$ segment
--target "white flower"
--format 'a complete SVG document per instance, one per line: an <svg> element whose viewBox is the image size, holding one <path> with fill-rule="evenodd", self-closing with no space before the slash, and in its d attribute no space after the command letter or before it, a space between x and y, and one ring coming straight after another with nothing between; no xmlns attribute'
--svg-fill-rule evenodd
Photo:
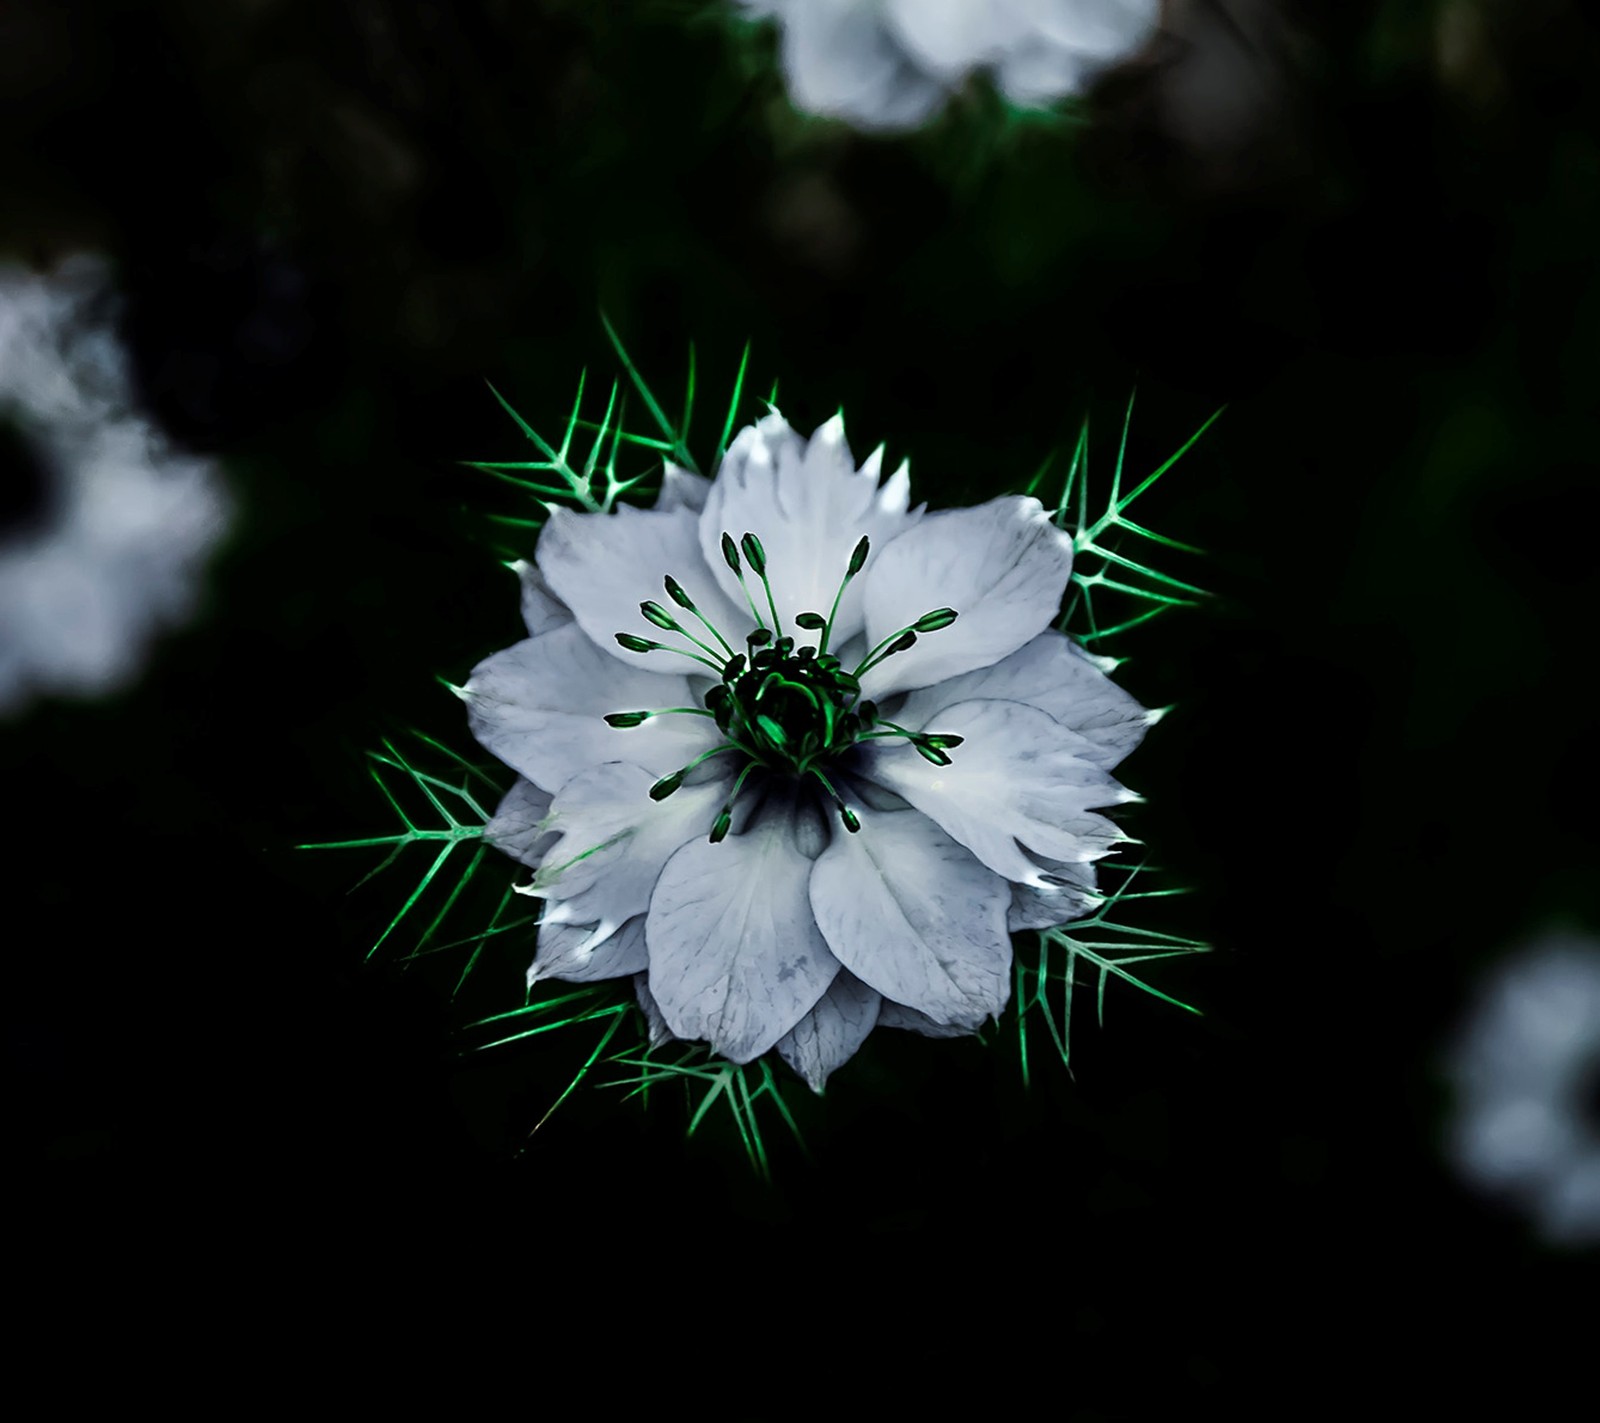
<svg viewBox="0 0 1600 1423"><path fill-rule="evenodd" d="M880 483L881 449L857 471L837 416L805 441L775 412L735 437L713 482L669 466L657 507L591 515L555 510L537 542L536 565L518 564L530 638L480 663L464 691L475 736L522 776L487 829L488 839L537 869L527 892L547 900L530 977L588 981L632 974L659 1034L701 1041L738 1064L774 1048L817 1089L878 1024L941 1036L973 1032L1008 1003L1013 930L1063 923L1086 910L1095 860L1123 837L1095 808L1135 798L1109 776L1153 719L1053 624L1070 574L1072 543L1034 498L1004 497L974 508L933 513L910 508L907 468Z"/></svg>
<svg viewBox="0 0 1600 1423"><path fill-rule="evenodd" d="M1098 71L1135 53L1152 35L1160 12L1160 0L742 0L748 14L775 17L782 28L782 56L792 99L803 110L846 120L866 129L901 130L923 124L976 70L990 70L1005 97L1022 107L1045 107L1082 90Z"/></svg>
<svg viewBox="0 0 1600 1423"><path fill-rule="evenodd" d="M1600 1084L1600 943L1574 935L1552 936L1512 961L1494 977L1460 1041L1453 1064L1458 1100L1452 1131L1452 1152L1464 1173L1489 1190L1522 1199L1552 1240L1571 1243L1600 1241L1600 1127L1594 1095Z"/></svg>
<svg viewBox="0 0 1600 1423"><path fill-rule="evenodd" d="M99 263L78 258L47 278L13 266L0 266L0 425L44 476L44 505L39 519L0 533L0 712L16 709L36 689L99 695L125 682L142 661L147 642L158 628L187 616L193 603L198 566L224 529L224 505L207 462L179 455L134 407L126 357L105 317L106 281Z"/></svg>

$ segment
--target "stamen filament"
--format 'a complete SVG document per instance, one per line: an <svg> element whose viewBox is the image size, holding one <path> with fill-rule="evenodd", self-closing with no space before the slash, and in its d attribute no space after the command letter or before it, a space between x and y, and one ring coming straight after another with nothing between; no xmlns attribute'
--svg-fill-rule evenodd
<svg viewBox="0 0 1600 1423"><path fill-rule="evenodd" d="M702 753L685 766L655 782L650 789L650 797L654 800L663 800L680 788L686 776L704 762L713 756L729 750L744 750L734 741L726 741Z"/></svg>
<svg viewBox="0 0 1600 1423"><path fill-rule="evenodd" d="M843 593L853 579L864 565L870 550L870 542L868 537L864 535L854 549L846 572L837 591L822 631L822 635L818 648L819 656L827 652L833 624L838 612Z"/></svg>
<svg viewBox="0 0 1600 1423"><path fill-rule="evenodd" d="M695 707L675 707L648 711L635 711L607 714L603 719L614 728L625 729L636 727L656 717L671 714L687 714L714 718L714 714L707 709Z"/></svg>
<svg viewBox="0 0 1600 1423"><path fill-rule="evenodd" d="M720 677L723 670L722 664L715 663L697 654L625 633L618 633L614 635L618 643L627 650L640 653L655 651L665 651L689 658L707 667Z"/></svg>
<svg viewBox="0 0 1600 1423"><path fill-rule="evenodd" d="M668 574L664 581L665 589L674 602L691 613L721 645L729 657L735 656L732 648L726 639L716 627L708 621L674 578Z"/></svg>
<svg viewBox="0 0 1600 1423"><path fill-rule="evenodd" d="M763 548L759 540L754 534L747 531L743 536L741 546L749 563L761 581L772 617L773 630L782 637L782 629L773 594L766 572L766 562Z"/></svg>
<svg viewBox="0 0 1600 1423"><path fill-rule="evenodd" d="M721 549L725 561L734 573L746 598L750 610L760 630L766 630L765 622L745 581L737 549L730 534L724 531L721 536Z"/></svg>
<svg viewBox="0 0 1600 1423"><path fill-rule="evenodd" d="M726 663L720 662L721 656L716 649L701 640L686 629L660 605L650 600L640 604L642 614L654 625L663 629L673 631L683 636L714 659L719 659L719 671Z"/></svg>
<svg viewBox="0 0 1600 1423"><path fill-rule="evenodd" d="M756 768L757 763L752 762L743 768L715 820L708 839L714 844L725 838L731 825L731 811L746 779Z"/></svg>

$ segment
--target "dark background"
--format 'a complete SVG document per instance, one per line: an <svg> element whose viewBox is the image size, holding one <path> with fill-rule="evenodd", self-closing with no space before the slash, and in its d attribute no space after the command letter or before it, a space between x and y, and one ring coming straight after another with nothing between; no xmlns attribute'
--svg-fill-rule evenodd
<svg viewBox="0 0 1600 1423"><path fill-rule="evenodd" d="M1437 1066L1481 970L1549 921L1599 927L1591 693L1597 582L1591 516L1600 338L1596 22L1576 3L1175 5L1177 41L1105 83L1080 126L1011 123L978 91L917 137L881 140L793 115L765 42L695 3L20 3L0 17L0 254L39 263L84 246L110 255L144 397L177 439L221 458L240 513L196 624L162 642L136 690L96 705L44 700L0 732L8 814L10 1119L37 1257L68 1294L128 1246L158 1274L198 1269L218 1292L286 1271L314 1314L357 1297L428 1295L431 1321L491 1276L531 1310L599 1279L638 1309L759 1308L819 1339L928 1272L943 1279L948 1329L980 1307L1008 1342L969 1369L992 1380L1046 1346L1078 1417L1116 1416L1126 1365L1223 1404L1250 1386L1363 1390L1389 1364L1432 1397L1558 1368L1592 1308L1584 1257L1549 1250L1522 1218L1465 1192L1439 1154L1447 1097ZM1147 704L1178 706L1123 771L1148 800L1130 823L1189 896L1170 921L1218 952L1155 971L1155 983L1205 1010L1193 1018L1119 985L1075 1023L1072 1078L1045 1062L1025 1093L1007 1051L877 1034L806 1117L809 1162L769 1123L777 1183L755 1183L720 1118L685 1145L680 1105L580 1091L516 1154L591 1039L462 1059L452 963L362 962L420 865L345 893L378 856L291 847L392 829L361 758L381 738L421 730L470 753L459 705L437 685L520 635L514 592L484 514L515 505L459 459L522 457L487 377L541 430L558 430L580 370L612 375L599 307L673 406L691 338L700 354L703 450L742 349L802 430L843 406L858 455L885 439L935 505L1014 489L1089 414L1103 475L1123 401L1139 386L1129 464L1148 470L1222 403L1228 412L1143 507L1143 521L1209 552L1168 566L1219 595L1130 635L1121 679ZM513 996L528 950L513 944L483 970L483 993Z"/></svg>

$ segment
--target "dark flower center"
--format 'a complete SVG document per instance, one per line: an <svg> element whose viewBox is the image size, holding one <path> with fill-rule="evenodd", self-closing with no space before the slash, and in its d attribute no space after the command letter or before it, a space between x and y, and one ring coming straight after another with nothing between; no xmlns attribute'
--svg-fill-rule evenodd
<svg viewBox="0 0 1600 1423"><path fill-rule="evenodd" d="M951 608L933 610L874 646L851 671L827 647L845 588L864 566L871 546L865 536L858 542L828 616L804 611L794 619L798 627L822 633L816 646L800 646L782 630L760 540L747 532L737 546L726 532L720 541L724 558L739 581L758 627L746 639L746 652L736 654L727 639L700 612L674 577L664 579L668 597L696 620L717 646L693 633L662 605L649 600L640 605L643 616L656 627L678 634L699 650L693 651L626 633L615 634L619 645L632 652L673 652L708 667L720 680L704 695L705 706L618 712L604 718L614 728L631 728L662 714L700 715L712 718L725 739L686 766L656 781L649 794L659 801L674 793L692 770L711 757L734 751L745 762L709 836L716 843L727 834L735 801L751 773L760 769L802 779L813 778L834 803L847 830L856 831L860 823L827 775L826 766L859 741L901 736L932 763L950 765L947 749L961 744L962 737L910 731L880 718L875 702L861 699L861 675L879 662L914 645L919 635L947 628L959 616ZM770 628L744 578L745 562L760 581L771 623Z"/></svg>

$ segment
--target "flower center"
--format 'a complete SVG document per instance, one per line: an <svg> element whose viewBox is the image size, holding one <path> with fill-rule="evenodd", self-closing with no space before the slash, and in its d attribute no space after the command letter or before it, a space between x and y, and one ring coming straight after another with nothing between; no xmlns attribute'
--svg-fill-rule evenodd
<svg viewBox="0 0 1600 1423"><path fill-rule="evenodd" d="M847 830L856 831L860 823L828 776L826 766L861 740L902 737L927 759L941 765L951 764L947 749L961 744L962 737L909 731L881 718L875 702L861 697L860 676L886 658L914 646L919 636L948 627L959 615L950 608L933 610L874 646L851 671L827 648L843 593L866 563L871 544L864 535L856 545L828 616L803 611L794 620L801 629L822 631L817 646L799 646L783 630L767 575L764 549L755 535L747 532L736 546L730 534L722 534L722 555L738 580L758 627L747 636L745 652L735 653L730 643L700 612L674 577L665 578L665 589L672 602L692 615L717 646L690 631L659 602L642 602L640 611L651 624L685 638L698 652L621 632L615 635L619 644L633 653L672 652L708 667L720 680L705 693L705 706L619 712L604 717L613 728L632 728L661 715L697 715L712 718L725 739L682 768L656 781L649 794L659 801L677 790L691 771L714 756L733 752L745 762L711 830L714 844L727 834L734 804L748 777L759 769L799 779L812 778L835 805ZM771 621L770 627L744 577L746 564L759 581Z"/></svg>

